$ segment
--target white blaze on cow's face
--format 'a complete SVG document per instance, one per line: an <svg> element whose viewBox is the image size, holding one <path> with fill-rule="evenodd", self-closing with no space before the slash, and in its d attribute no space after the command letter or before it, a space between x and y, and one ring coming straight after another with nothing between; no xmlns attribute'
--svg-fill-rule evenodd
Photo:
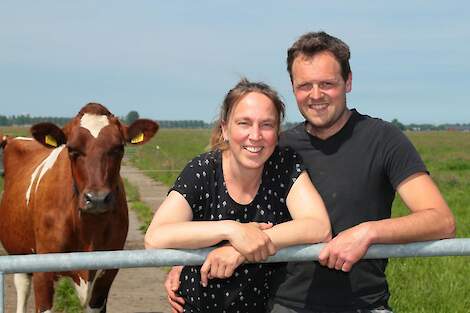
<svg viewBox="0 0 470 313"><path fill-rule="evenodd" d="M80 121L80 126L88 130L94 138L97 138L102 128L110 124L107 116L105 115L97 115L86 113L84 113Z"/></svg>

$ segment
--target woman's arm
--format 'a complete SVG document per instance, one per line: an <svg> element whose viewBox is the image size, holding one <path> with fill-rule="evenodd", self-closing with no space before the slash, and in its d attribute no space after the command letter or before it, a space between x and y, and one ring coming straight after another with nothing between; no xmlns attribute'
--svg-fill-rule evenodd
<svg viewBox="0 0 470 313"><path fill-rule="evenodd" d="M273 225L262 223L248 223L242 224L232 220L212 221L192 221L192 211L187 201L179 192L171 191L167 197L156 212L145 236L145 248L186 248L193 249L213 246L222 241L226 240L250 261L260 261L275 253L275 247L272 243L268 235L262 231L269 228Z"/></svg>
<svg viewBox="0 0 470 313"><path fill-rule="evenodd" d="M151 223L145 235L145 248L188 248L193 249L211 246L228 239L228 234L231 228L230 221L223 221L217 222L205 221L197 222L192 220L193 216L192 211L187 201L179 192L171 191L155 213Z"/></svg>
<svg viewBox="0 0 470 313"><path fill-rule="evenodd" d="M297 244L304 244L329 241L331 238L331 228L329 218L323 200L312 183L306 171L304 171L299 176L289 191L287 198L287 206L293 220L279 224L264 231L268 235L276 247L278 249Z"/></svg>

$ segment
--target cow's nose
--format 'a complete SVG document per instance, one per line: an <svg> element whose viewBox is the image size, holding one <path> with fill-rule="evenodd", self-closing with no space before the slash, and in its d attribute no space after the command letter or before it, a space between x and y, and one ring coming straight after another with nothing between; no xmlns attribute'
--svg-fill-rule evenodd
<svg viewBox="0 0 470 313"><path fill-rule="evenodd" d="M111 201L111 193L108 191L93 192L89 191L84 193L85 207L85 211L91 213L102 213L108 210L106 210L106 209Z"/></svg>

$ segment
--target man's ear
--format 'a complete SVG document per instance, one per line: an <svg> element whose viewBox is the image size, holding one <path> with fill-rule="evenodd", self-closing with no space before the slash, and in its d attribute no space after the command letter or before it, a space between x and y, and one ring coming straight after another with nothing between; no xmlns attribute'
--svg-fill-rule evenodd
<svg viewBox="0 0 470 313"><path fill-rule="evenodd" d="M64 133L61 128L51 123L45 122L36 124L31 127L30 131L34 139L46 147L51 148L55 148L60 146L66 143L66 137Z"/></svg>
<svg viewBox="0 0 470 313"><path fill-rule="evenodd" d="M351 92L352 88L352 72L350 72L348 76L348 78L346 82L345 83L345 87L346 93L347 93Z"/></svg>
<svg viewBox="0 0 470 313"><path fill-rule="evenodd" d="M132 123L127 129L126 141L131 144L139 145L145 143L151 139L157 132L159 128L159 124L154 121L147 119L138 119Z"/></svg>

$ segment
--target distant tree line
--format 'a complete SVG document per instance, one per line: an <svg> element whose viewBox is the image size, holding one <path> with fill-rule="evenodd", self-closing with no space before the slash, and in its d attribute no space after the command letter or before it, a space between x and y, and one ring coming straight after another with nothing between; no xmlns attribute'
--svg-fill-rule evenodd
<svg viewBox="0 0 470 313"><path fill-rule="evenodd" d="M0 126L22 126L31 125L42 122L51 122L63 126L72 118L68 117L53 117L49 116L45 117L34 117L27 114L22 114L20 115L14 115L10 116L0 115ZM449 124L451 123L437 125L431 124L420 124L414 123L408 124L404 124L395 118L390 122L402 130L421 131L454 130L459 131L470 131L470 123L459 123ZM161 128L212 128L214 123L208 123L201 120L157 120ZM130 124L140 117L138 111L131 111L125 116L121 117L122 121L128 124ZM297 122L286 122L282 125L282 129L288 129L293 127L299 123Z"/></svg>
<svg viewBox="0 0 470 313"><path fill-rule="evenodd" d="M16 115L8 116L0 115L0 126L20 126L31 125L42 122L50 122L54 123L58 125L64 125L72 118L68 117L33 117L28 114L25 115Z"/></svg>
<svg viewBox="0 0 470 313"><path fill-rule="evenodd" d="M418 123L405 124L401 123L398 119L394 119L390 122L403 131L407 130L412 131L440 131L444 130L463 131L470 131L470 123L455 123L453 124L449 123L436 125L432 124L416 124Z"/></svg>
<svg viewBox="0 0 470 313"><path fill-rule="evenodd" d="M158 120L157 122L159 123L160 127L165 128L209 128L213 127L211 123L207 123L201 120Z"/></svg>

